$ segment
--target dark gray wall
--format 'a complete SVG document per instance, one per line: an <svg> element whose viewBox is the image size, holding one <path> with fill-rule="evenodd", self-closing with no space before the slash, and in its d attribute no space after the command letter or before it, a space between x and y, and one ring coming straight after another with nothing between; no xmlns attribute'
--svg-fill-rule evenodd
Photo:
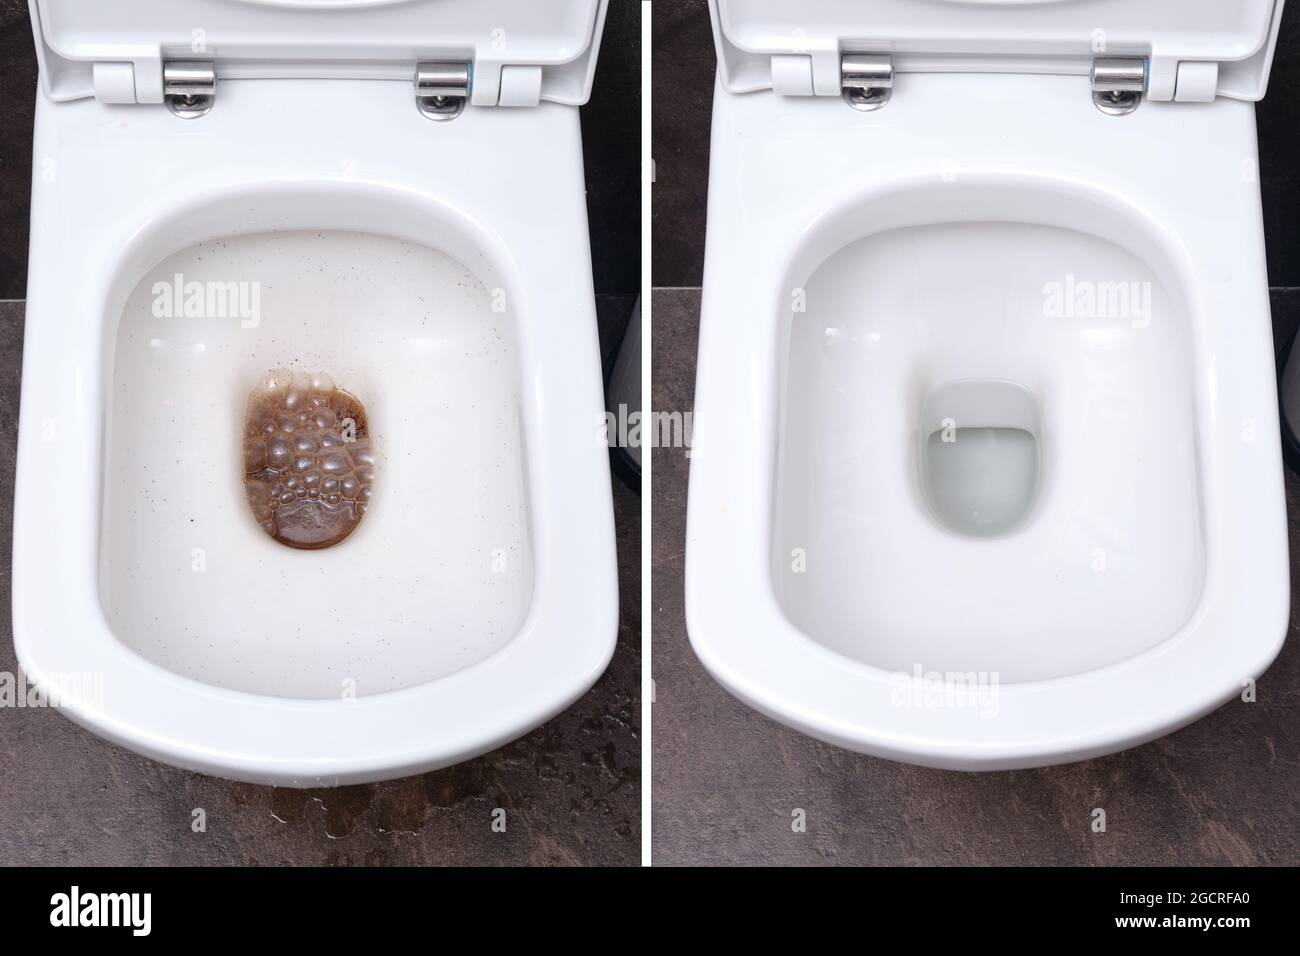
<svg viewBox="0 0 1300 956"><path fill-rule="evenodd" d="M636 293L640 288L640 0L611 0L591 101L582 112L589 217L592 239L594 280L597 294ZM0 0L0 96L5 122L0 125L0 299L25 298L33 111L37 85L36 59L26 0Z"/></svg>
<svg viewBox="0 0 1300 956"><path fill-rule="evenodd" d="M656 4L653 28L655 59L652 79L654 91L653 148L656 170L653 210L654 247L652 256L653 284L662 287L699 287L702 278L709 139L715 56L706 0L676 0ZM1300 248L1296 225L1300 220L1300 67L1300 3L1292 2L1286 7L1267 96L1257 107L1262 187L1271 286L1300 287Z"/></svg>

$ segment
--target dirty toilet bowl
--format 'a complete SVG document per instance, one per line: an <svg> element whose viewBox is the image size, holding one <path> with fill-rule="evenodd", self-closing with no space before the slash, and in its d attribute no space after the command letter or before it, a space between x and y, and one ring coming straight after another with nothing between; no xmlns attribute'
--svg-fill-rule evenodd
<svg viewBox="0 0 1300 956"><path fill-rule="evenodd" d="M29 291L14 531L14 634L21 666L73 719L115 742L181 767L264 784L318 786L386 779L449 765L510 741L567 707L601 675L613 650L617 621L616 570L606 449L590 437L602 405L576 106L549 101L510 110L470 103L450 121L433 122L417 108L410 84L356 79L244 79L223 83L209 114L182 120L161 104L110 105L88 98L54 101L67 75L48 76L37 109ZM240 432L248 388L277 366L327 372L367 405L377 458L374 501L355 533L319 553L287 549L259 529L243 501ZM208 288L234 281L233 312L158 306L175 279ZM592 57L605 5L590 2L585 42ZM562 68L574 103L586 93Z"/></svg>

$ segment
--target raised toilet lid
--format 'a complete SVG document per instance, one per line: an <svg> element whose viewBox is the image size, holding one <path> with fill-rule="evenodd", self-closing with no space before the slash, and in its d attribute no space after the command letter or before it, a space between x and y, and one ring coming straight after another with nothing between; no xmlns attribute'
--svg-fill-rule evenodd
<svg viewBox="0 0 1300 956"><path fill-rule="evenodd" d="M417 62L469 61L473 69L473 105L497 105L504 80L507 88L530 90L537 99L576 105L588 100L607 0L112 0L28 0L37 31L43 90L54 101L96 96L96 64L133 64L135 102L161 103L163 60L213 60L219 79L291 77L339 77L412 81ZM100 67L101 100L106 76L115 79L114 102L120 102L120 78L125 66ZM132 71L125 72L129 90Z"/></svg>
<svg viewBox="0 0 1300 956"><path fill-rule="evenodd" d="M1216 95L1255 101L1264 96L1283 0L801 0L711 0L723 85L732 93L775 88L779 91L833 96L840 94L840 55L847 53L889 53L895 72L1003 72L1089 75L1094 57L1146 57L1148 99L1156 100L1209 99ZM792 78L808 81L808 90L782 89Z"/></svg>

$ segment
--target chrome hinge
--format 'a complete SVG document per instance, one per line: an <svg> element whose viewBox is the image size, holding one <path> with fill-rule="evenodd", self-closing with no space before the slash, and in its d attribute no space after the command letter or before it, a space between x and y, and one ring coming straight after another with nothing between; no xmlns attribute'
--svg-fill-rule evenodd
<svg viewBox="0 0 1300 956"><path fill-rule="evenodd" d="M170 61L163 64L163 89L164 101L173 114L186 119L203 116L211 110L215 100L216 84L215 64L210 61Z"/></svg>
<svg viewBox="0 0 1300 956"><path fill-rule="evenodd" d="M861 111L877 110L890 100L894 76L891 56L887 54L872 54L854 53L843 55L841 59L841 85L843 99L852 107Z"/></svg>
<svg viewBox="0 0 1300 956"><path fill-rule="evenodd" d="M469 98L472 82L472 66L466 62L425 62L417 64L415 82L416 105L423 116L436 121L447 121L461 114Z"/></svg>
<svg viewBox="0 0 1300 956"><path fill-rule="evenodd" d="M1091 70L1091 86L1093 102L1099 110L1109 115L1123 115L1133 112L1140 102L1146 87L1146 58L1094 58Z"/></svg>

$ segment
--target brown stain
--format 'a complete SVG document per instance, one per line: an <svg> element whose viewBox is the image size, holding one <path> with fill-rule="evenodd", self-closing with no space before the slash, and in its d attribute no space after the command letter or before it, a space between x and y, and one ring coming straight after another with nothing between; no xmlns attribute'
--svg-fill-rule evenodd
<svg viewBox="0 0 1300 956"><path fill-rule="evenodd" d="M365 410L358 398L335 386L330 376L272 370L249 395L244 426L243 453L244 484L248 505L259 526L278 542L294 548L312 550L333 546L350 535L367 511L375 468Z"/></svg>
<svg viewBox="0 0 1300 956"><path fill-rule="evenodd" d="M367 784L328 789L322 789L307 791L309 798L321 807L325 815L325 832L330 838L339 839L351 835L356 828L357 821L367 812L371 805L375 794L375 785Z"/></svg>
<svg viewBox="0 0 1300 956"><path fill-rule="evenodd" d="M270 799L271 807L271 814L282 823L296 822L302 819L308 800L307 792L297 789L277 788L272 790Z"/></svg>
<svg viewBox="0 0 1300 956"><path fill-rule="evenodd" d="M451 809L469 801L483 796L486 791L486 784L480 771L480 761L473 761L427 774L422 779L426 799L429 807L441 809Z"/></svg>
<svg viewBox="0 0 1300 956"><path fill-rule="evenodd" d="M406 778L384 788L379 795L376 813L376 826L379 832L392 832L417 833L423 828L429 809L424 786L420 778Z"/></svg>

